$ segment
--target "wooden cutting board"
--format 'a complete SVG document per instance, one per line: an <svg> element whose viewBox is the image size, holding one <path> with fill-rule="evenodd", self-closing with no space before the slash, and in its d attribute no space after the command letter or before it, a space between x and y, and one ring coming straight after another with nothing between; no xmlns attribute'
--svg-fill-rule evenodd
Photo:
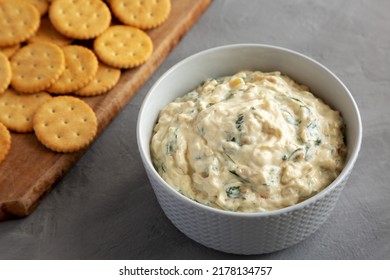
<svg viewBox="0 0 390 280"><path fill-rule="evenodd" d="M81 156L85 151L67 154L56 153L47 149L38 142L34 134L20 134L12 133L12 144L10 152L5 160L0 165L0 220L27 216L35 209L44 196ZM83 98L95 111L98 121L98 133L100 134L136 93L139 88L144 84L184 35L200 17L210 4L212 0L171 0L172 5L170 17L159 27L148 32L154 44L154 51L150 59L143 65L135 69L124 71L118 84L108 93L100 96Z"/></svg>

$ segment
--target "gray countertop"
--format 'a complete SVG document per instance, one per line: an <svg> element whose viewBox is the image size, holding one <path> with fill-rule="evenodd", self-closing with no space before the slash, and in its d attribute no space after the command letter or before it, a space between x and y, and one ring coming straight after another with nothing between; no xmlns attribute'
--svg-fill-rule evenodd
<svg viewBox="0 0 390 280"><path fill-rule="evenodd" d="M87 152L29 217L0 223L0 259L227 259L240 258L263 259L390 259L390 109L390 0L313 1L309 0L278 1L252 0L215 0L200 20L183 39L151 78ZM206 248L189 239L175 228L165 216L158 204L146 175L138 152L135 133L137 116L142 101L150 87L165 71L185 57L211 47L242 42L271 44L292 49L312 57L330 69L345 83L352 93L360 110L364 127L363 142L359 159L334 211L318 231L302 242L290 248L272 254L253 256L239 256L226 254Z"/></svg>

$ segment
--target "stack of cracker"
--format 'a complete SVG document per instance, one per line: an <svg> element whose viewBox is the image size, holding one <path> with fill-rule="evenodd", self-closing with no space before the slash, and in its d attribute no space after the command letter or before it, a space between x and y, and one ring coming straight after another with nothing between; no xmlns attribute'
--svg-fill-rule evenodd
<svg viewBox="0 0 390 280"><path fill-rule="evenodd" d="M145 31L161 25L168 17L171 7L170 0L50 0L0 0L0 162L6 157L11 145L11 135L9 131L20 133L34 132L39 141L48 148L56 152L73 152L84 148L90 144L96 136L98 123L94 112L83 98L104 94L116 85L121 75L121 70L137 67L146 62L153 52L153 42Z"/></svg>

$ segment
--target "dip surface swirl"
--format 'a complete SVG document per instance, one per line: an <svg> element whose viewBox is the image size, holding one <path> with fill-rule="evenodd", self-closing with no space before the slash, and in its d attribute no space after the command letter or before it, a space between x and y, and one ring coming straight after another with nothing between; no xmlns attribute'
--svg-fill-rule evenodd
<svg viewBox="0 0 390 280"><path fill-rule="evenodd" d="M343 134L344 125L340 114L309 92L306 86L298 84L288 77L277 72L242 71L232 76L208 80L194 90L175 100L161 110L153 132L151 143L151 154L154 166L163 179L176 190L199 203L224 210L246 212L271 211L296 204L318 193L332 182L339 174L344 166L346 151Z"/></svg>

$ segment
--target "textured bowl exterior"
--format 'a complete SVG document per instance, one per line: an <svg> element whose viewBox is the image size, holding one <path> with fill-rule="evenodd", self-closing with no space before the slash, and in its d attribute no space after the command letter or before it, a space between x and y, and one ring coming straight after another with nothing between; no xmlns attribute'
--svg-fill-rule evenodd
<svg viewBox="0 0 390 280"><path fill-rule="evenodd" d="M242 215L230 216L221 214L202 207L195 207L183 199L174 195L163 186L160 183L151 172L148 172L148 176L159 203L166 215L178 229L190 238L203 245L223 252L230 253L247 255L268 253L280 250L291 246L301 241L317 230L326 220L334 208L341 192L348 178L349 174L345 176L343 181L334 188L325 196L318 200L299 209L275 215L267 216L262 215L246 217Z"/></svg>
<svg viewBox="0 0 390 280"><path fill-rule="evenodd" d="M301 54L285 49L268 45L248 44L239 44L210 49L194 55L176 64L161 77L150 90L141 107L137 125L137 141L141 157L150 181L159 203L167 216L177 228L190 238L206 246L223 252L239 254L257 254L268 253L283 249L298 243L317 230L326 220L334 208L354 166L360 149L362 134L360 114L351 94L342 82L329 70L317 62ZM152 131L160 110L171 101L191 90L207 78L233 74L242 70L279 71L310 87L312 92L341 113L346 123L346 137L348 150L346 164L343 170L336 180L318 194L296 205L274 211L258 213L241 213L219 210L198 203L177 192L164 181L153 167L150 152L150 142Z"/></svg>

